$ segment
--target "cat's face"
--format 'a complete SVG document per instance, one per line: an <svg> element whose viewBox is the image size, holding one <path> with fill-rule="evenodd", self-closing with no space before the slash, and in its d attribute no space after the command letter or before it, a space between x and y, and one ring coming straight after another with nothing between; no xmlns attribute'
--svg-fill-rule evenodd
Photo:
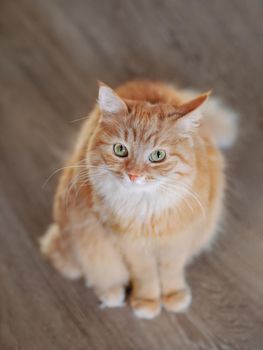
<svg viewBox="0 0 263 350"><path fill-rule="evenodd" d="M110 118L102 122L100 130L98 134L96 148L93 152L101 172L106 172L109 176L108 180L115 178L121 186L131 190L148 191L164 185L167 181L174 180L181 176L187 176L191 168L191 158L187 151L189 148L186 141L179 141L175 136L176 132L175 127L169 120L165 120L157 112L153 113L150 107L141 106L140 114L131 112L127 115L120 115L114 119Z"/></svg>
<svg viewBox="0 0 263 350"><path fill-rule="evenodd" d="M194 156L189 135L197 122L197 117L193 113L189 120L182 120L188 117L178 118L178 111L173 106L165 105L153 105L143 102L122 101L109 87L101 87L107 90L100 94L99 103L102 115L101 123L95 138L90 154L91 171L98 181L107 182L109 186L112 184L133 192L142 191L153 191L161 187L166 192L181 180L192 176L194 164Z"/></svg>

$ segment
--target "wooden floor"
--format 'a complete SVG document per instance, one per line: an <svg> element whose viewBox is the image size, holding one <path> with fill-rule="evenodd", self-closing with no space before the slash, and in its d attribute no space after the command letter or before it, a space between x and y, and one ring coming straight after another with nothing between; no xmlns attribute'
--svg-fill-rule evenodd
<svg viewBox="0 0 263 350"><path fill-rule="evenodd" d="M0 350L26 349L24 350L146 349L263 350L263 76L262 72L263 52L262 2L256 0L185 1L159 0L146 1L142 0L78 1L64 0L1 0L0 5ZM50 174L61 166L74 141L81 124L77 119L86 115L95 101L97 89L96 80L100 79L113 86L123 81L135 77L161 79L205 90L213 88L214 93L222 97L240 113L241 136L238 145L227 154L229 185L223 231L211 254L201 256L188 270L188 278L193 290L193 304L187 314L175 315L164 313L153 321L136 320L128 307L114 310L100 310L92 292L81 282L72 283L62 278L39 255L38 240L51 220L51 204L58 173L43 186Z"/></svg>

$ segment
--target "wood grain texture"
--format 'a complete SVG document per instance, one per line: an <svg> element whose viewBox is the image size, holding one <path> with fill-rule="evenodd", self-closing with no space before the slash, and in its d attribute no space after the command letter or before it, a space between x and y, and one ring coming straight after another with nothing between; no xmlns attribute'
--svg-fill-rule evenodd
<svg viewBox="0 0 263 350"><path fill-rule="evenodd" d="M1 0L0 5L0 259L0 349L52 350L113 349L187 349L263 350L263 216L263 124L262 73L263 49L262 2L255 0L210 1L134 0L87 1L55 0ZM136 320L127 307L114 310L99 310L94 294L82 282L72 283L59 276L41 257L38 248L38 240L51 220L51 204L58 173L42 188L48 176L61 166L76 137L82 121L71 122L86 115L96 98L96 80L100 79L113 86L134 76L166 80L185 86L191 86L204 90L213 88L214 93L222 97L241 114L241 135L239 144L227 154L228 164L229 189L226 204L227 208L221 235L211 252L200 257L188 270L188 278L193 290L193 305L185 315L173 315L165 313L153 321Z"/></svg>

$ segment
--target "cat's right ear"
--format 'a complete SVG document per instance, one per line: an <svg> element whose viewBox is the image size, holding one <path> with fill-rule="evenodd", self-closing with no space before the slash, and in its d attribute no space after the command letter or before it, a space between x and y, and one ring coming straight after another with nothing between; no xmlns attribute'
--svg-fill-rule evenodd
<svg viewBox="0 0 263 350"><path fill-rule="evenodd" d="M99 85L98 104L100 109L103 114L110 115L121 114L126 114L128 110L126 105L124 101L108 86L101 82L99 82L98 81Z"/></svg>
<svg viewBox="0 0 263 350"><path fill-rule="evenodd" d="M202 94L198 96L194 99L185 103L184 103L179 106L175 107L175 111L171 114L175 117L176 123L177 128L181 130L183 133L187 133L192 131L196 129L200 124L201 121L203 117L201 108L210 95L212 91L208 91L207 93Z"/></svg>

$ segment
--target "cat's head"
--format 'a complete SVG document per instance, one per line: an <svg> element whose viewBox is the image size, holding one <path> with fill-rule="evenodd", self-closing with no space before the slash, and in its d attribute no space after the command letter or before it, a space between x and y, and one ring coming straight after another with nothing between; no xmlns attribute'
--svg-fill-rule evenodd
<svg viewBox="0 0 263 350"><path fill-rule="evenodd" d="M111 189L120 187L132 192L139 191L153 191L158 188L168 191L170 186L176 186L179 180L190 178L193 174L195 161L193 149L192 137L200 123L202 115L199 108L207 98L209 93L198 96L197 98L179 106L175 106L168 104L151 104L147 102L127 100L120 97L108 86L100 84L98 103L101 115L100 124L95 135L89 156L89 161L93 178L104 187L106 181L108 186L112 185Z"/></svg>

